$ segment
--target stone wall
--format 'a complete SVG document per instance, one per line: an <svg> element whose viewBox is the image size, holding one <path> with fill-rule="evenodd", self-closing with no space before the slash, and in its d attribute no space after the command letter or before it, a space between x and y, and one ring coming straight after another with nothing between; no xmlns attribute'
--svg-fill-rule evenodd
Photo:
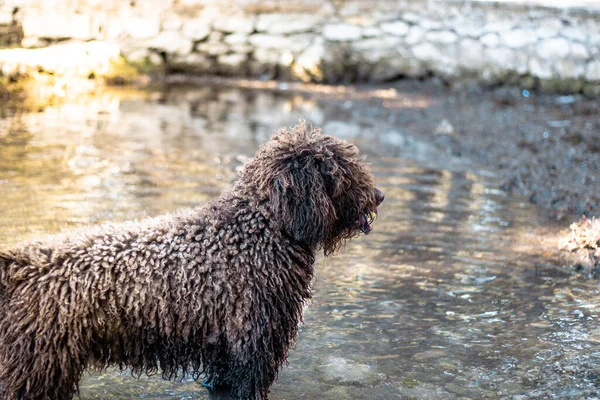
<svg viewBox="0 0 600 400"><path fill-rule="evenodd" d="M361 81L384 81L407 77L438 76L448 82L474 80L489 84L508 83L561 91L595 94L600 93L600 10L592 8L565 8L526 4L485 3L463 0L300 0L296 1L134 0L6 0L0 4L0 28L10 26L22 31L22 47L41 47L66 39L84 41L97 40L117 45L124 57L135 65L152 66L163 65L168 71L332 82Z"/></svg>

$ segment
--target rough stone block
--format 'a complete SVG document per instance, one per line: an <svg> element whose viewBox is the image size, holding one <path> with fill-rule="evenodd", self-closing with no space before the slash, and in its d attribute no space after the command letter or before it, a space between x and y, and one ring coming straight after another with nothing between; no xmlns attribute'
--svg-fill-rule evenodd
<svg viewBox="0 0 600 400"><path fill-rule="evenodd" d="M292 43L290 39L286 37L282 36L262 34L255 34L249 37L249 43L254 46L258 48L275 49L287 49L291 47Z"/></svg>
<svg viewBox="0 0 600 400"><path fill-rule="evenodd" d="M13 12L12 8L8 8L2 7L0 5L0 24L3 25L7 25L12 24L13 20Z"/></svg>
<svg viewBox="0 0 600 400"><path fill-rule="evenodd" d="M429 41L437 43L447 44L451 44L456 42L458 38L454 32L448 31L434 31L426 34L425 38Z"/></svg>
<svg viewBox="0 0 600 400"><path fill-rule="evenodd" d="M323 27L323 36L326 40L335 41L350 41L357 40L362 37L362 31L361 27L355 25L347 24L328 24Z"/></svg>
<svg viewBox="0 0 600 400"><path fill-rule="evenodd" d="M397 36L405 36L408 32L410 28L408 24L402 21L393 21L395 22L384 23L379 26L383 32L391 34Z"/></svg>
<svg viewBox="0 0 600 400"><path fill-rule="evenodd" d="M301 52L309 46L314 39L314 35L310 34L298 34L287 37L290 39L291 43L289 50L296 54Z"/></svg>
<svg viewBox="0 0 600 400"><path fill-rule="evenodd" d="M552 78L553 74L552 68L547 62L540 60L536 58L531 58L528 63L528 68L531 75L537 77L541 79L548 79Z"/></svg>
<svg viewBox="0 0 600 400"><path fill-rule="evenodd" d="M162 16L161 23L161 30L168 31L175 31L179 30L182 26L183 22L181 16L173 12L169 12Z"/></svg>
<svg viewBox="0 0 600 400"><path fill-rule="evenodd" d="M410 28L410 29L407 36L406 35L405 42L409 45L413 45L417 44L421 42L425 34L425 30L423 28L416 26L414 26Z"/></svg>
<svg viewBox="0 0 600 400"><path fill-rule="evenodd" d="M502 32L499 39L501 44L508 47L515 49L520 49L532 44L536 43L538 39L537 32L532 29L517 29L505 32Z"/></svg>
<svg viewBox="0 0 600 400"><path fill-rule="evenodd" d="M596 59L588 63L587 68L585 75L586 80L590 81L599 82L600 82L600 60Z"/></svg>
<svg viewBox="0 0 600 400"><path fill-rule="evenodd" d="M291 14L274 13L270 14L262 14L257 18L256 25L256 29L258 32L262 32L270 34L286 34L308 32L314 29L319 24L321 19L318 15L310 14Z"/></svg>
<svg viewBox="0 0 600 400"><path fill-rule="evenodd" d="M228 16L215 19L213 23L214 29L222 32L229 33L244 33L248 34L254 31L254 24L255 22L253 17L241 16Z"/></svg>
<svg viewBox="0 0 600 400"><path fill-rule="evenodd" d="M184 37L180 32L174 31L163 31L149 42L149 47L155 49L161 50L171 54L187 54L191 52L193 44L191 40Z"/></svg>
<svg viewBox="0 0 600 400"><path fill-rule="evenodd" d="M352 48L357 52L362 61L369 63L375 63L379 62L383 59L397 55L396 50L399 46L401 42L401 38L390 36L383 36L385 37L365 39L358 41L352 44Z"/></svg>
<svg viewBox="0 0 600 400"><path fill-rule="evenodd" d="M481 37L480 42L484 45L488 47L495 47L499 45L500 44L500 40L497 34L495 33L488 33Z"/></svg>
<svg viewBox="0 0 600 400"><path fill-rule="evenodd" d="M544 39L536 48L536 52L538 56L542 59L549 60L553 60L565 58L569 53L569 43L566 39L562 38Z"/></svg>
<svg viewBox="0 0 600 400"><path fill-rule="evenodd" d="M309 45L297 58L292 71L295 76L305 81L320 80L324 77L321 69L321 65L325 51L323 40L322 38L318 38L315 42Z"/></svg>
<svg viewBox="0 0 600 400"><path fill-rule="evenodd" d="M555 70L558 77L560 78L577 79L585 76L586 70L586 65L583 63L579 63L573 60L569 59L563 59L557 61L554 65Z"/></svg>
<svg viewBox="0 0 600 400"><path fill-rule="evenodd" d="M208 20L203 18L195 18L184 22L181 30L182 34L185 38L197 41L199 40L203 40L208 37L211 32L211 26Z"/></svg>
<svg viewBox="0 0 600 400"><path fill-rule="evenodd" d="M247 43L249 37L245 34L236 33L238 34L234 34L226 35L223 40L223 41L229 45L238 45Z"/></svg>
<svg viewBox="0 0 600 400"><path fill-rule="evenodd" d="M239 67L244 64L247 60L247 55L243 54L229 54L227 55L222 55L217 58L218 64L227 66L228 67Z"/></svg>
<svg viewBox="0 0 600 400"><path fill-rule="evenodd" d="M458 62L461 67L467 70L476 71L480 69L485 67L486 61L483 55L483 45L479 41L472 39L463 39L459 45L459 57Z"/></svg>
<svg viewBox="0 0 600 400"><path fill-rule="evenodd" d="M30 37L53 38L69 38L81 40L88 40L96 38L95 33L92 28L92 17L88 14L36 14L30 13L23 18L22 24L24 36Z"/></svg>
<svg viewBox="0 0 600 400"><path fill-rule="evenodd" d="M156 37L160 32L160 19L158 15L154 16L142 17L133 16L126 19L126 21L121 21L122 25L121 25L123 33L132 38L137 39L147 39Z"/></svg>
<svg viewBox="0 0 600 400"><path fill-rule="evenodd" d="M212 56L217 56L225 54L230 51L229 46L223 43L219 42L208 41L210 42L201 43L196 47L198 51Z"/></svg>
<svg viewBox="0 0 600 400"><path fill-rule="evenodd" d="M368 27L364 27L362 30L362 36L366 38L378 37L382 35L383 31L379 28L374 26L370 26Z"/></svg>

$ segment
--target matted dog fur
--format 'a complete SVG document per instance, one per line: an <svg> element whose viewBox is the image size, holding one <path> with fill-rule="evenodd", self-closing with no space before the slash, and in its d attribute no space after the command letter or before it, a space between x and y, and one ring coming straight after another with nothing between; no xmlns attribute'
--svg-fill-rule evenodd
<svg viewBox="0 0 600 400"><path fill-rule="evenodd" d="M383 198L356 147L303 124L279 131L245 166L233 188L207 206L138 222L111 224L67 233L0 252L0 399L71 399L78 389L78 382L84 369L103 368L114 365L129 369L135 374L162 372L163 378L172 379L183 374L196 378L206 376L205 386L230 386L232 399L265 399L296 337L304 302L311 297L311 283L316 252L321 248L327 256L340 248L345 240L371 230L372 216Z"/></svg>

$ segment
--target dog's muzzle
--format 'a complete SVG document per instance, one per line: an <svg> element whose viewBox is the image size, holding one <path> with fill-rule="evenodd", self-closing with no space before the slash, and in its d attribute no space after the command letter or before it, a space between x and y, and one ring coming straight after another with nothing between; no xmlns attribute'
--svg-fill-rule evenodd
<svg viewBox="0 0 600 400"><path fill-rule="evenodd" d="M372 229L372 224L376 217L377 213L377 208L383 201L385 197L384 193L380 189L375 188L375 210L370 211L360 216L359 223L359 227L361 231L365 234L369 234Z"/></svg>

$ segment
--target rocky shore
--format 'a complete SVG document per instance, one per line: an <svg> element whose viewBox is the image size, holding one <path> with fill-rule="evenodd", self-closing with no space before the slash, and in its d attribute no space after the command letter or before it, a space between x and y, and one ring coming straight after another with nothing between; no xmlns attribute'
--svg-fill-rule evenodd
<svg viewBox="0 0 600 400"><path fill-rule="evenodd" d="M600 8L555 3L495 3L465 0L432 2L427 0L378 1L366 2L357 0L278 2L184 0L148 0L143 2L97 1L66 2L51 0L18 1L11 0L0 3L0 33L4 31L4 46L37 49L60 46L50 52L72 51L75 57L54 57L74 67L74 62L84 63L77 73L99 76L104 74L116 51L128 64L146 72L151 71L333 83L396 81L405 78L421 78L434 76L451 84L474 81L481 85L506 84L551 92L584 93L589 96L600 95ZM39 72L62 74L63 66L49 61L32 63L30 58L39 53L16 50L0 50L0 69L5 77L33 68ZM89 61L95 62L97 68L89 70ZM82 49L95 42L93 51ZM87 52L87 58L81 59L81 52Z"/></svg>

